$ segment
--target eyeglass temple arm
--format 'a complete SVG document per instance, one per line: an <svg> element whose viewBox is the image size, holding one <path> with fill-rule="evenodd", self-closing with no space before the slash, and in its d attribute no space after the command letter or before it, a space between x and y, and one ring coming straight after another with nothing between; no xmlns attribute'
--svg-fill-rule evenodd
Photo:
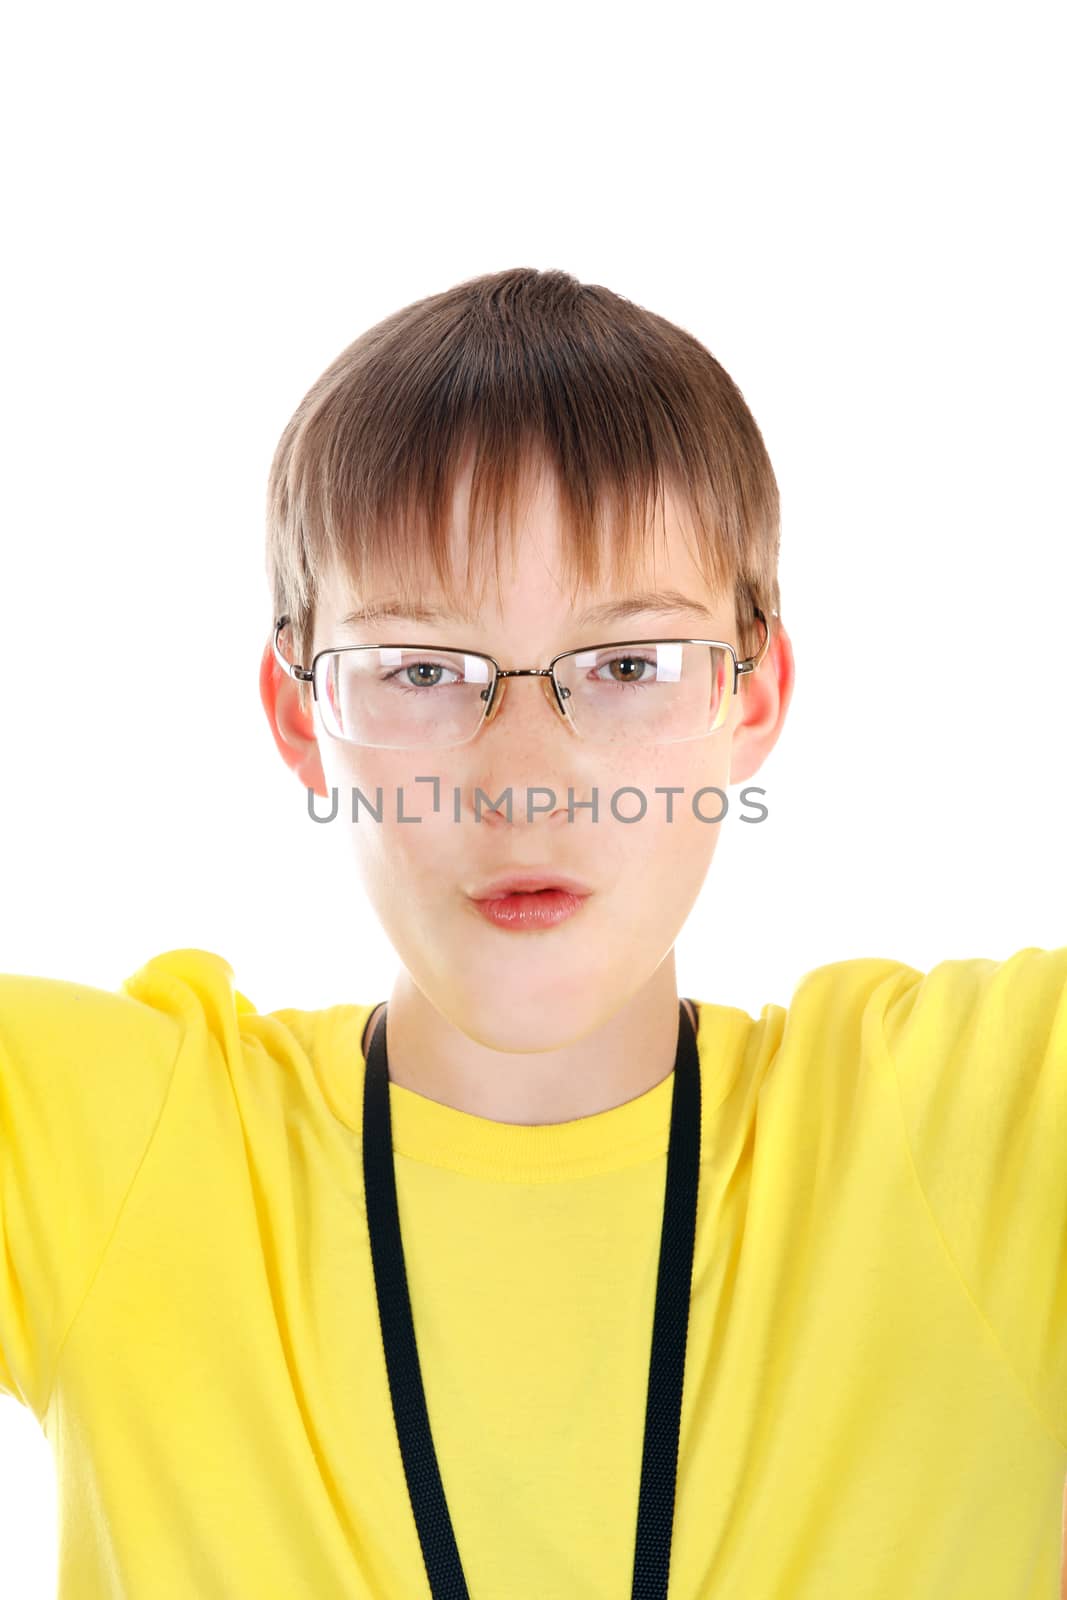
<svg viewBox="0 0 1067 1600"><path fill-rule="evenodd" d="M273 646L275 658L286 673L295 680L313 682L313 673L306 670L301 666L288 661L281 652L278 641L280 633L290 620L288 616L281 616L275 623L273 638Z"/></svg>
<svg viewBox="0 0 1067 1600"><path fill-rule="evenodd" d="M763 624L765 632L763 640L756 654L737 664L737 674L743 674L753 672L760 665L766 654L770 640L770 628L763 612L759 607L754 607L755 614ZM776 610L772 610L771 616L776 619L779 614Z"/></svg>

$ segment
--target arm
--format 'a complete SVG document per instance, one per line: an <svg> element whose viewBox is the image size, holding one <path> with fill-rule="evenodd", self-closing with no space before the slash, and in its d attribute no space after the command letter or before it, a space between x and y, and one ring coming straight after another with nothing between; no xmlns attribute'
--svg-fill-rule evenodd
<svg viewBox="0 0 1067 1600"><path fill-rule="evenodd" d="M62 1342L88 1290L164 1106L184 1030L178 1018L143 1000L57 979L0 974L0 1386L43 1419Z"/></svg>
<svg viewBox="0 0 1067 1600"><path fill-rule="evenodd" d="M1067 1451L1067 947L1049 950L1029 946L1001 962L983 959L943 961L897 998L883 1017L884 1044L897 1078L909 1148L927 1203L960 1276L1047 1429Z"/></svg>

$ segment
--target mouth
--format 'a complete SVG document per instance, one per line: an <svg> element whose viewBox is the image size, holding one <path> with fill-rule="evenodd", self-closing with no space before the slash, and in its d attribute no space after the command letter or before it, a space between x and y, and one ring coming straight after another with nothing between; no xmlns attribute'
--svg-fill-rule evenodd
<svg viewBox="0 0 1067 1600"><path fill-rule="evenodd" d="M521 931L550 927L570 918L583 907L592 892L588 886L571 877L550 872L528 872L508 875L492 881L468 896L473 905L486 919L498 927Z"/></svg>
<svg viewBox="0 0 1067 1600"><path fill-rule="evenodd" d="M535 894L548 891L561 891L572 895L587 896L592 892L587 885L572 877L549 870L543 871L530 870L502 875L492 880L482 887L471 892L470 898L478 902L502 898L518 894Z"/></svg>

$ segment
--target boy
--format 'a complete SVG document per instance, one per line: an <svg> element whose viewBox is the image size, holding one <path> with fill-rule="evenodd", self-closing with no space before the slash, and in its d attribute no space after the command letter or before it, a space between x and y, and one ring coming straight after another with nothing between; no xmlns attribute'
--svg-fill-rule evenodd
<svg viewBox="0 0 1067 1600"><path fill-rule="evenodd" d="M263 704L282 759L348 830L357 869L402 964L388 1001L259 1014L220 955L181 949L151 959L115 995L49 978L0 979L4 1250L0 1256L0 1383L36 1411L58 1454L62 1596L566 1597L1048 1597L1056 1575L1067 1448L1067 949L942 963L926 975L890 959L844 960L807 974L786 1007L679 1001L672 949L709 868L726 789L755 775L782 730L795 675L777 587L778 509L774 478L757 426L730 378L695 339L658 316L562 273L514 269L421 300L363 335L313 386L281 438L270 478L268 556L274 620L259 669Z"/></svg>

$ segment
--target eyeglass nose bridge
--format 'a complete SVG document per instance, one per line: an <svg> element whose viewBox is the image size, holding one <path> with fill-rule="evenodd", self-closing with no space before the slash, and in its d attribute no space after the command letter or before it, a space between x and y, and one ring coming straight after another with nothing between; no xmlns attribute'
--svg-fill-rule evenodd
<svg viewBox="0 0 1067 1600"><path fill-rule="evenodd" d="M483 717L482 726L486 725L496 716L505 697L506 684L501 688L502 680L523 676L538 677L542 679L542 687L549 702L573 731L573 717L565 703L572 691L560 684L551 668L533 669L497 670L491 689L482 692L488 703Z"/></svg>

